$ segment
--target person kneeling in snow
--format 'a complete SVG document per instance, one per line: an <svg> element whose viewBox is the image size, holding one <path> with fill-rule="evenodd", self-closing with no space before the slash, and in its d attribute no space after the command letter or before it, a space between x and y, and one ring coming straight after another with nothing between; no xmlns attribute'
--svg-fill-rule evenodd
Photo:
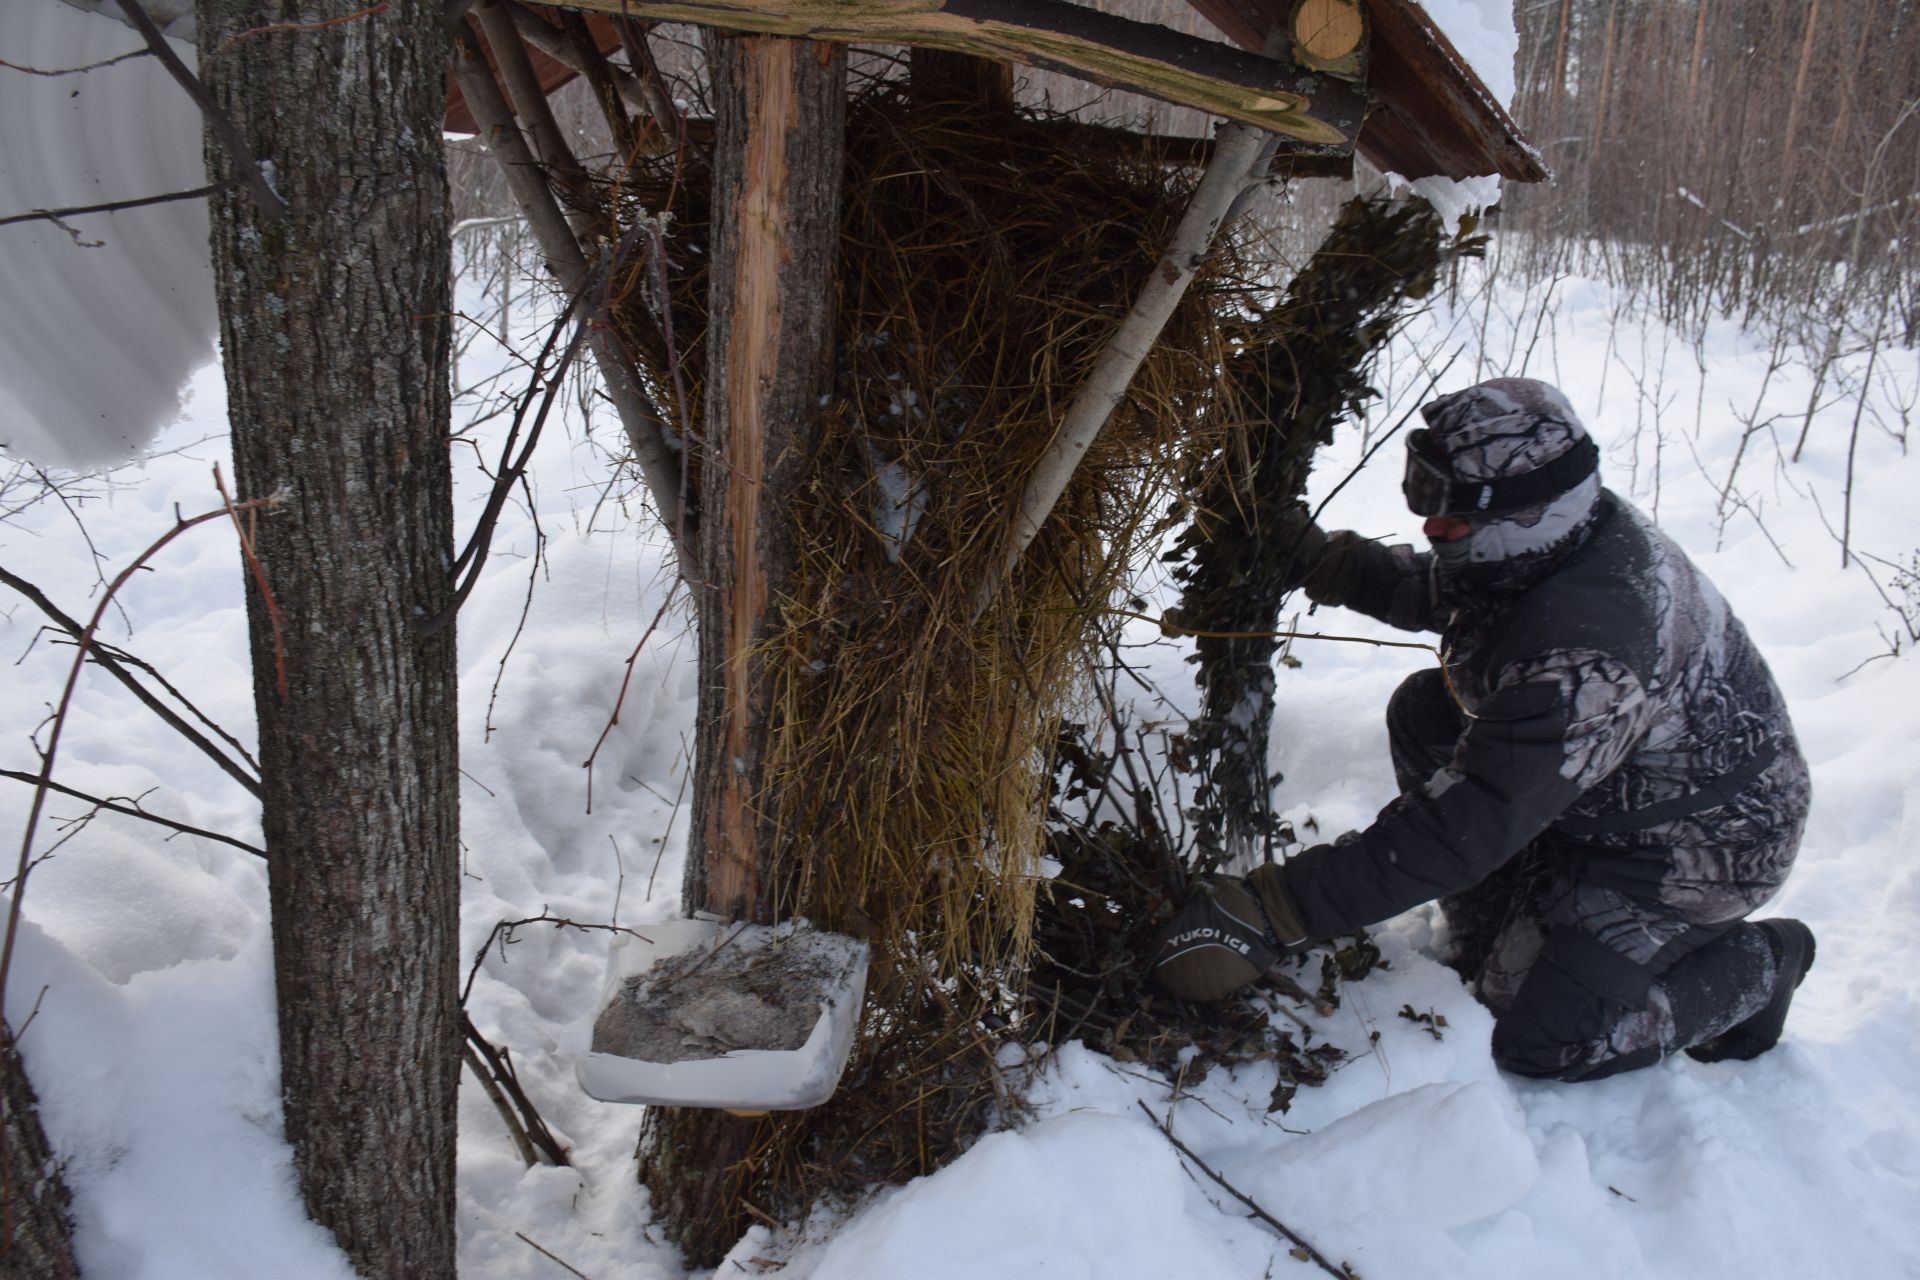
<svg viewBox="0 0 1920 1280"><path fill-rule="evenodd" d="M1807 812L1810 779L1779 690L1739 621L1672 540L1598 480L1598 451L1560 391L1533 379L1498 379L1444 396L1423 408L1427 429L1410 433L1404 492L1432 548L1385 547L1345 530L1328 536L1299 510L1294 525L1315 602L1352 608L1403 629L1441 631L1443 666L1406 679L1387 706L1390 752L1401 792L1367 828L1237 879L1212 878L1166 929L1153 969L1163 988L1184 999L1219 1000L1251 982L1282 956L1438 898L1451 930L1451 962L1496 1014L1491 1048L1500 1067L1523 1075L1581 1081L1643 1066L1683 1049L1702 1061L1754 1058L1778 1041L1793 992L1815 956L1812 932L1794 919L1744 919L1778 890L1794 860Z"/></svg>

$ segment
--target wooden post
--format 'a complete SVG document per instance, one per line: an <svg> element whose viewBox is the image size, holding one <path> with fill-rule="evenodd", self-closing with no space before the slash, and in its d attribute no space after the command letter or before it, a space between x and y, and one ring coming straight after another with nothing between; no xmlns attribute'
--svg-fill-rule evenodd
<svg viewBox="0 0 1920 1280"><path fill-rule="evenodd" d="M791 540L783 524L812 453L813 420L832 383L833 305L844 113L844 48L773 36L713 36L717 104L709 344L701 561L707 578L699 587L701 696L694 808L695 841L686 884L687 907L765 921L773 906L765 868L771 834L760 812L761 760L770 700L756 648L771 632L781 582L790 567Z"/></svg>
<svg viewBox="0 0 1920 1280"><path fill-rule="evenodd" d="M793 560L789 513L812 463L815 417L833 378L834 280L845 125L845 58L843 47L781 37L708 35L715 105L707 401L704 415L701 580L696 583L700 675L692 842L683 894L686 909L770 921L776 901L770 866L776 839L763 804L766 725L776 713L760 647L777 625L781 587ZM756 1134L778 1119L749 1120L713 1110L652 1107L642 1132L638 1167L660 1221L694 1266L712 1267L752 1221L739 1187L756 1175L749 1156Z"/></svg>

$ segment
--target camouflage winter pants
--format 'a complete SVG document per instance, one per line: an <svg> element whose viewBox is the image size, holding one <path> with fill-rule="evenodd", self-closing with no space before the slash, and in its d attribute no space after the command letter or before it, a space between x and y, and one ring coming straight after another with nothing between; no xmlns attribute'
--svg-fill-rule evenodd
<svg viewBox="0 0 1920 1280"><path fill-rule="evenodd" d="M1549 832L1473 888L1440 899L1453 938L1450 962L1496 1015L1492 1049L1499 1066L1520 1074L1568 1080L1592 1079L1651 1064L1667 1054L1711 1038L1760 1009L1770 997L1777 965L1764 933L1743 917L1773 892L1774 884L1742 888L1736 895L1692 895L1679 903L1627 892L1582 878L1580 860L1568 856ZM1437 670L1418 672L1398 688L1386 716L1394 768L1402 790L1420 785L1450 759L1464 723Z"/></svg>

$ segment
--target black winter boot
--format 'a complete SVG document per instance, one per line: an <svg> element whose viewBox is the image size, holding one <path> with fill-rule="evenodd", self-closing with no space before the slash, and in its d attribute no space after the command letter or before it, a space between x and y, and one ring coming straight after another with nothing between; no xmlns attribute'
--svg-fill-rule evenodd
<svg viewBox="0 0 1920 1280"><path fill-rule="evenodd" d="M1814 935L1803 922L1787 918L1753 922L1766 936L1778 967L1771 997L1761 1010L1719 1035L1685 1050L1697 1061L1752 1060L1775 1046L1780 1038L1794 993L1813 963L1816 950Z"/></svg>

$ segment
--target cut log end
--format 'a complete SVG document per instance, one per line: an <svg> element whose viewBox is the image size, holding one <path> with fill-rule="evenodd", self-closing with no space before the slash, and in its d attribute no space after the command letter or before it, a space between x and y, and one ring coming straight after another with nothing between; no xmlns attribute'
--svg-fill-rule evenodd
<svg viewBox="0 0 1920 1280"><path fill-rule="evenodd" d="M1337 75L1359 76L1367 33L1364 13L1358 0L1299 0L1293 11L1291 26L1295 56L1302 65Z"/></svg>

